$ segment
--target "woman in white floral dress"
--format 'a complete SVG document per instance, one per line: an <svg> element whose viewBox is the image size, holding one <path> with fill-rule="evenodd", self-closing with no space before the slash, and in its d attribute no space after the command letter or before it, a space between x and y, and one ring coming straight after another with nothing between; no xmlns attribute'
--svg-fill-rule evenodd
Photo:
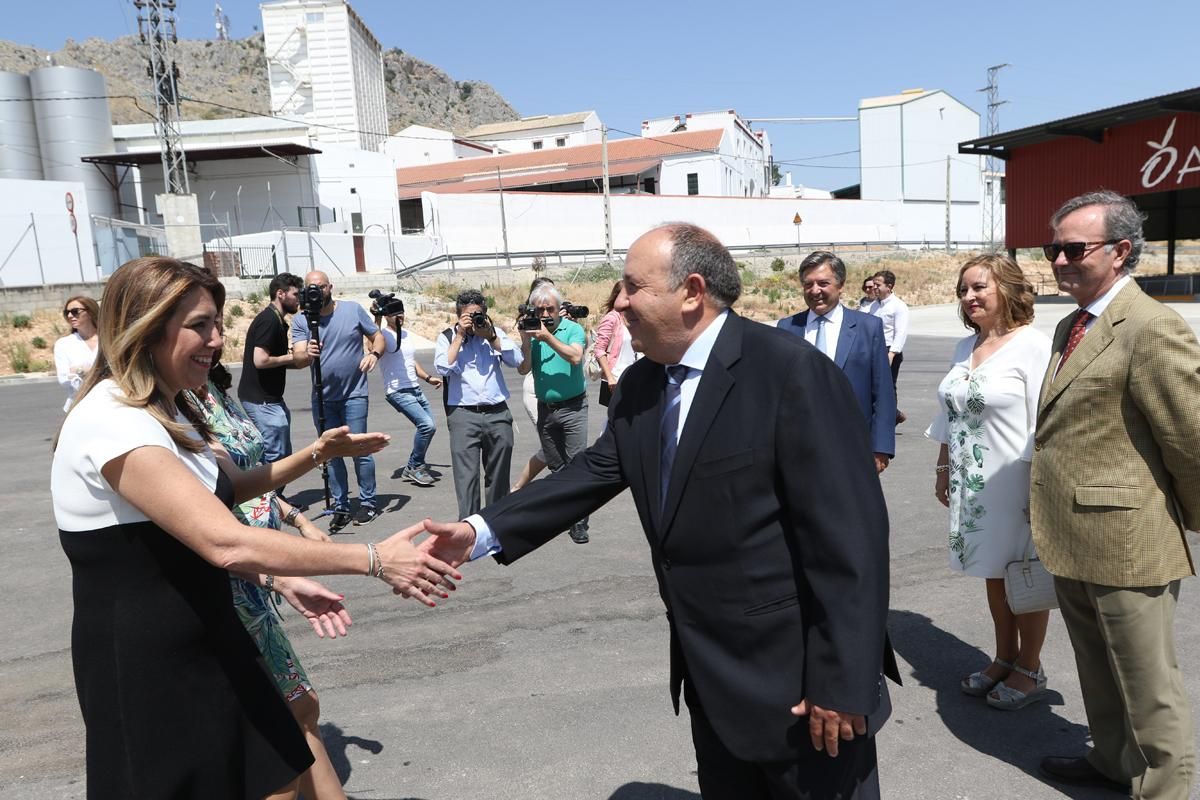
<svg viewBox="0 0 1200 800"><path fill-rule="evenodd" d="M1032 327L1034 292L1016 262L1003 255L984 255L969 260L960 270L957 290L963 322L975 332L958 343L949 372L938 386L939 413L925 435L941 443L937 464L935 494L949 509L949 560L951 569L985 579L988 603L995 629L996 657L988 667L964 678L960 688L971 696L987 696L988 705L1012 711L1044 697L1047 680L1039 658L1049 618L1048 610L1015 616L1008 607L1003 578L1005 564L1033 553L1028 513L1033 434L1042 379L1050 356L1051 341Z"/></svg>

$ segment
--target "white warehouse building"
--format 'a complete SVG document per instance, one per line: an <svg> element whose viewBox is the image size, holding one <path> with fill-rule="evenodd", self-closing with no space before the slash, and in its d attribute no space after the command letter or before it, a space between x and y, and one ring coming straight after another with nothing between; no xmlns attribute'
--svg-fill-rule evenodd
<svg viewBox="0 0 1200 800"><path fill-rule="evenodd" d="M719 159L703 158L699 153L695 163L704 171L706 180L698 179L706 188L689 185L679 186L671 185L664 175L662 194L698 194L734 197L765 197L770 195L772 154L769 138L764 131L751 129L750 125L733 109L721 111L692 113L643 121L641 131L642 138L653 138L685 131L722 130L727 133L723 140Z"/></svg>

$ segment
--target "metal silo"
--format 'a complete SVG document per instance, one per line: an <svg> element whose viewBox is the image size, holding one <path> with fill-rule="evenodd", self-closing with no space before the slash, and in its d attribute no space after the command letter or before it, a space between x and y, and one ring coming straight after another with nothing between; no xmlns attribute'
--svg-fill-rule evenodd
<svg viewBox="0 0 1200 800"><path fill-rule="evenodd" d="M112 126L104 77L91 69L56 66L34 70L29 75L34 103L43 172L46 179L82 181L86 188L90 213L110 217L116 217L115 192L113 188L113 168L80 162L82 156L114 152Z"/></svg>
<svg viewBox="0 0 1200 800"><path fill-rule="evenodd" d="M42 180L43 172L29 78L25 75L8 72L0 72L0 179L19 179Z"/></svg>

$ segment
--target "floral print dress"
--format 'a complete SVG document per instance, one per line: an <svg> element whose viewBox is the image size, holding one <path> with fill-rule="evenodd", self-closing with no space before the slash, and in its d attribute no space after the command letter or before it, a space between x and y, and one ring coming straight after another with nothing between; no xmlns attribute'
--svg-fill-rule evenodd
<svg viewBox="0 0 1200 800"><path fill-rule="evenodd" d="M949 563L952 570L978 577L1002 578L1006 564L1023 558L1027 547L1032 548L1028 515L1033 437L1038 400L1051 349L1049 338L1027 325L981 363L971 368L971 357L976 338L973 334L958 342L949 372L937 388L940 411L925 436L947 445L949 453Z"/></svg>
<svg viewBox="0 0 1200 800"><path fill-rule="evenodd" d="M311 691L312 686L284 630L267 592L263 588L231 574L230 579L235 608L242 622L262 652L268 669L284 697L290 702ZM258 465L264 452L264 442L260 434L236 400L220 390L210 380L206 397L202 398L190 391L185 393L192 405L201 413L217 439L240 469L246 470ZM240 522L248 526L278 530L282 528L274 491L233 507L233 512Z"/></svg>

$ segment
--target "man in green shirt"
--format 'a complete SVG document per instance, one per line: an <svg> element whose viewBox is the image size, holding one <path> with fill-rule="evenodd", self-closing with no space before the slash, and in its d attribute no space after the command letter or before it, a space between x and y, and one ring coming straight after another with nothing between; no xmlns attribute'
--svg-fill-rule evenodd
<svg viewBox="0 0 1200 800"><path fill-rule="evenodd" d="M537 428L546 464L553 473L559 471L587 446L588 411L583 364L586 339L584 329L574 321L560 316L563 297L551 283L536 286L527 301L535 310L541 325L534 330L522 331L522 360L517 371L524 376L532 370L538 404ZM588 521L586 517L572 525L569 536L578 544L588 543Z"/></svg>

